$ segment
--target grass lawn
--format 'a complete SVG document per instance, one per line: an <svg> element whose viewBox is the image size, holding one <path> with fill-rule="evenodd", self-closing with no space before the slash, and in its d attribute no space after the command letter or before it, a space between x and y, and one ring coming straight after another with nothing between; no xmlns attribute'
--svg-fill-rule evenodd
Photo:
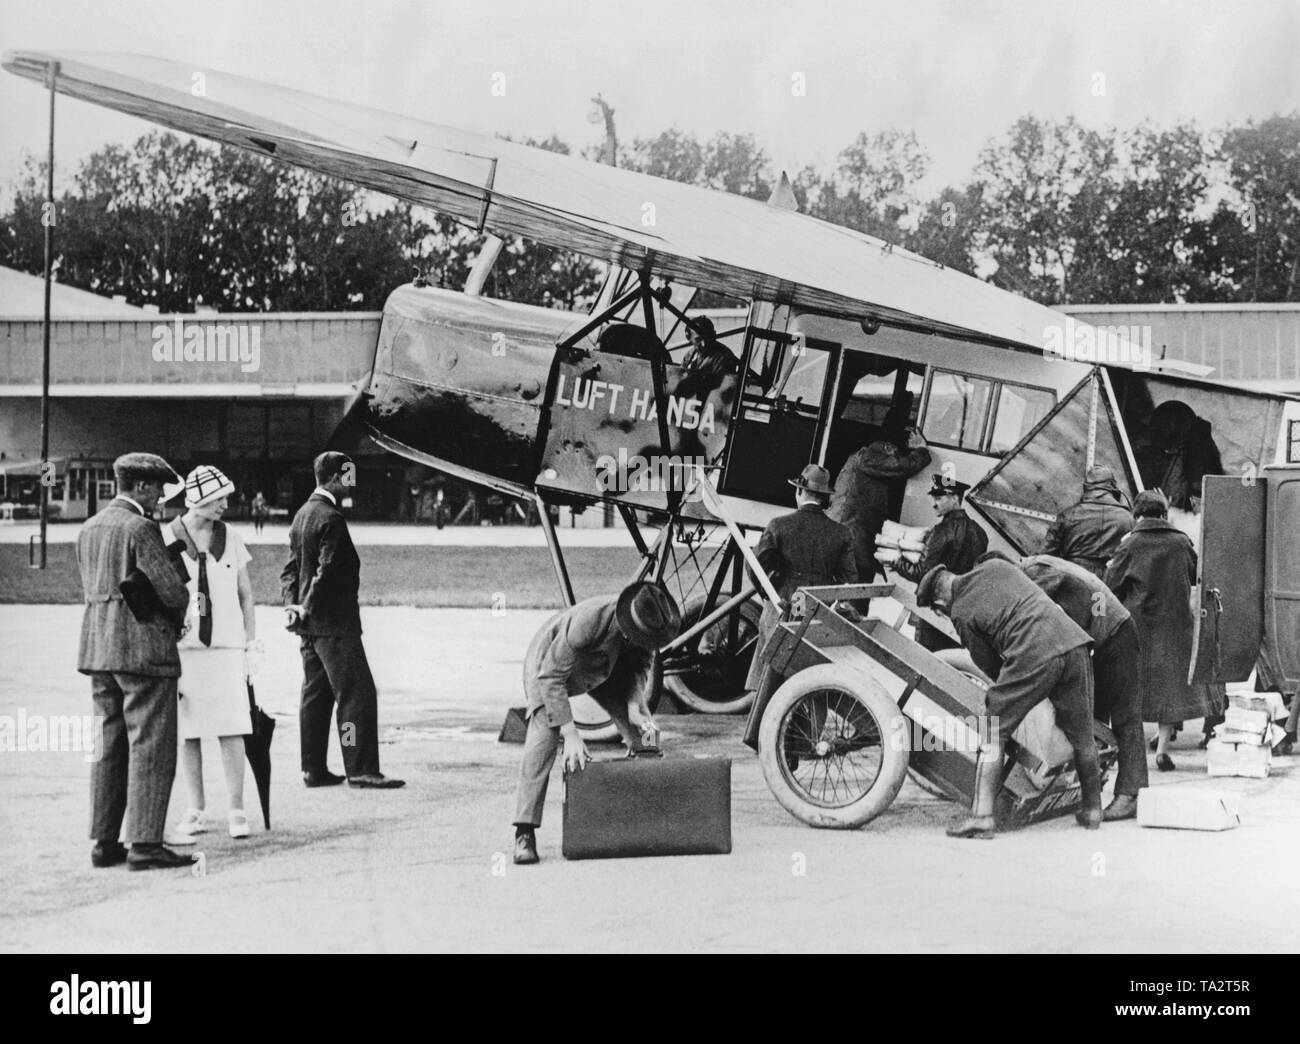
<svg viewBox="0 0 1300 1044"><path fill-rule="evenodd" d="M362 605L403 605L417 607L481 608L496 605L518 608L560 608L561 600L548 553L544 548L482 547L365 546L358 548L362 563L360 600ZM83 599L73 544L49 544L46 571L29 568L26 545L0 544L0 603L80 603ZM621 548L572 548L565 555L577 598L617 591L632 578L639 560L633 547ZM259 604L281 604L279 575L288 550L279 546L253 545L250 571Z"/></svg>

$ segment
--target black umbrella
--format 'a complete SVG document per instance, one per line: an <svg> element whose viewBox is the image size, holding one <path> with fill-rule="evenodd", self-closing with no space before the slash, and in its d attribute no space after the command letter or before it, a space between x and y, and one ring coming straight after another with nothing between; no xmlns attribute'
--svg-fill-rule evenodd
<svg viewBox="0 0 1300 1044"><path fill-rule="evenodd" d="M270 830L270 788L271 772L270 747L276 721L258 706L255 700L254 690L251 680L247 683L250 705L251 733L245 736L246 756L256 784L266 829Z"/></svg>

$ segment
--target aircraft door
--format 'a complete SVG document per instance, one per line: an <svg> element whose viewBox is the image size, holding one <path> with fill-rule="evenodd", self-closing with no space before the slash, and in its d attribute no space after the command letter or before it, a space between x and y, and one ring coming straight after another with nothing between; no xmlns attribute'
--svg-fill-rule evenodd
<svg viewBox="0 0 1300 1044"><path fill-rule="evenodd" d="M1060 512L1080 499L1086 470L1095 464L1110 466L1130 502L1140 488L1132 455L1104 369L1096 368L1086 377L974 486L966 498L1021 555L1041 552L1049 528Z"/></svg>
<svg viewBox="0 0 1300 1044"><path fill-rule="evenodd" d="M793 494L787 480L799 474L808 463L821 461L824 429L841 349L838 344L804 337L795 338L762 330L752 330L749 362L740 407L732 424L731 437L721 492L727 495L774 504L793 504Z"/></svg>

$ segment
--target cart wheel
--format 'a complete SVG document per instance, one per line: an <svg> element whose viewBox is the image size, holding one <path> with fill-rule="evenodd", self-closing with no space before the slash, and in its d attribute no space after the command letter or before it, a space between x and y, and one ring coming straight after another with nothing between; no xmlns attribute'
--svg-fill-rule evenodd
<svg viewBox="0 0 1300 1044"><path fill-rule="evenodd" d="M753 702L754 694L745 690L744 686L757 642L761 607L750 601L739 606L735 644L730 642L730 618L724 617L690 643L686 652L685 670L673 666L664 678L664 687L685 705L700 713L729 714L746 712ZM688 602L683 612L682 630L687 629L702 617L706 596L701 596Z"/></svg>
<svg viewBox="0 0 1300 1044"><path fill-rule="evenodd" d="M764 777L779 803L797 818L813 826L844 829L862 826L889 806L903 784L910 752L907 720L877 681L865 674L833 663L802 670L778 688L762 717L759 742L760 761Z"/></svg>
<svg viewBox="0 0 1300 1044"><path fill-rule="evenodd" d="M619 739L617 727L610 716L595 699L585 693L570 698L570 708L577 728L584 741L597 742ZM646 703L652 713L657 709L663 690L662 662L657 653L650 681L651 688Z"/></svg>

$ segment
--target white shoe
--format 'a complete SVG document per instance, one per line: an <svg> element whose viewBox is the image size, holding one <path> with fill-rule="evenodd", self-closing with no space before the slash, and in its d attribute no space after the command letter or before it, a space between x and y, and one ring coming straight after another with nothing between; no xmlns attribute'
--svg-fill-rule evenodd
<svg viewBox="0 0 1300 1044"><path fill-rule="evenodd" d="M194 846L197 842L196 837L191 834L183 834L174 830L164 835L164 844L174 847Z"/></svg>
<svg viewBox="0 0 1300 1044"><path fill-rule="evenodd" d="M228 815L229 833L232 838L244 838L249 836L251 832L247 817L243 810L231 810Z"/></svg>
<svg viewBox="0 0 1300 1044"><path fill-rule="evenodd" d="M208 825L203 810L190 808L183 816L174 829L173 833L177 836L190 836L208 831Z"/></svg>

